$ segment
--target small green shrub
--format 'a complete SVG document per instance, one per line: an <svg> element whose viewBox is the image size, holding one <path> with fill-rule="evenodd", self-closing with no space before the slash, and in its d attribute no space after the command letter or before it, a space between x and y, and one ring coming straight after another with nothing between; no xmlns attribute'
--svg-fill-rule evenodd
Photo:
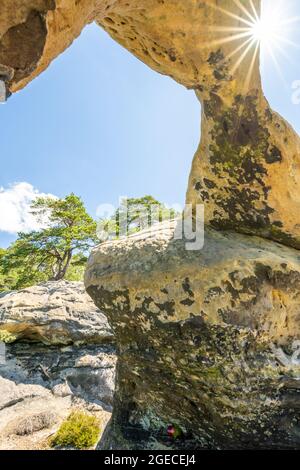
<svg viewBox="0 0 300 470"><path fill-rule="evenodd" d="M10 332L6 330L0 330L0 341L8 344L9 343L15 342L17 340L17 336Z"/></svg>
<svg viewBox="0 0 300 470"><path fill-rule="evenodd" d="M49 444L53 447L57 446L62 447L70 446L79 449L84 449L92 447L96 444L100 433L100 421L96 417L86 414L81 411L73 411L70 415L61 425L59 429Z"/></svg>

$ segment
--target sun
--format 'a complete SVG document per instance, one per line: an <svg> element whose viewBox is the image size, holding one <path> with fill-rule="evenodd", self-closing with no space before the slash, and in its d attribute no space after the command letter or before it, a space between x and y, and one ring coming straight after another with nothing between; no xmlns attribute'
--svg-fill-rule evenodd
<svg viewBox="0 0 300 470"><path fill-rule="evenodd" d="M282 25L279 17L273 14L271 17L264 15L260 18L256 19L250 29L249 33L251 34L254 41L259 43L264 46L272 43L277 40L279 36L282 32Z"/></svg>
<svg viewBox="0 0 300 470"><path fill-rule="evenodd" d="M231 72L234 73L246 58L252 53L251 67L249 71L249 81L256 58L259 53L263 59L270 58L281 77L283 79L278 55L284 55L291 63L291 59L288 54L288 50L292 47L300 48L300 44L293 42L291 32L297 28L299 29L300 16L289 16L288 2L281 0L263 0L261 13L257 11L252 0L247 1L248 7L243 0L231 0L240 11L240 14L223 8L218 5L212 6L222 14L239 21L241 26L232 28L219 25L213 29L216 35L222 34L213 41L213 45L219 45L231 43L236 44L232 52L229 56L233 64Z"/></svg>
<svg viewBox="0 0 300 470"><path fill-rule="evenodd" d="M263 4L261 15L259 17L254 8L253 12L253 16L249 17L251 24L249 28L249 33L251 36L253 41L259 43L262 49L272 47L273 50L280 47L289 42L288 38L291 28L292 23L299 21L299 18L292 17L288 17L286 8L284 8L282 2L276 1L271 2L266 0Z"/></svg>

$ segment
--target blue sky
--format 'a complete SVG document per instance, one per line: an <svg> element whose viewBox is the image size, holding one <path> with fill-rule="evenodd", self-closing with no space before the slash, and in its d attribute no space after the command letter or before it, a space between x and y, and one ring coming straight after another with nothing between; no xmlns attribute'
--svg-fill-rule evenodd
<svg viewBox="0 0 300 470"><path fill-rule="evenodd" d="M57 58L47 70L24 90L11 97L5 105L0 106L1 152L0 196L24 209L33 189L42 193L50 193L61 197L73 191L83 198L90 213L95 216L97 206L102 203L117 204L120 195L139 196L151 194L168 204L183 203L192 158L199 142L200 130L200 106L192 91L188 91L170 79L154 72L113 41L97 25L90 25L64 54ZM278 111L300 132L300 106L292 103L292 83L300 78L300 50L291 45L284 44L292 62L279 53L275 53L284 76L282 78L269 55L263 62L262 68L265 92L274 109ZM10 224L0 200L0 246L6 246L13 238L14 220ZM300 2L296 0L284 0L289 15L300 15ZM297 42L296 31L292 39ZM265 0L274 3L278 0Z"/></svg>

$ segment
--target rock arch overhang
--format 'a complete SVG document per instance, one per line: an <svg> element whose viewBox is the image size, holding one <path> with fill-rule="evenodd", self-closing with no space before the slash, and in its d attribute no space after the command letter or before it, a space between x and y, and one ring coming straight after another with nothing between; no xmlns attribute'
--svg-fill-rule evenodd
<svg viewBox="0 0 300 470"><path fill-rule="evenodd" d="M300 248L300 225L299 221L300 205L300 169L299 165L300 141L298 136L285 120L271 110L263 94L259 68L259 55L253 46L240 64L238 59L244 39L221 41L223 35L236 36L237 29L244 25L243 20L247 19L246 9L251 10L251 1L214 0L87 0L2 0L0 14L0 77L5 81L8 93L15 92L22 88L46 68L54 58L64 51L80 33L85 24L95 21L118 42L157 72L168 75L181 84L195 91L202 104L202 134L200 146L194 158L187 191L187 202L192 204L203 203L206 209L206 223L216 229L230 230L262 236L296 248ZM260 0L253 2L256 9L260 11Z"/></svg>

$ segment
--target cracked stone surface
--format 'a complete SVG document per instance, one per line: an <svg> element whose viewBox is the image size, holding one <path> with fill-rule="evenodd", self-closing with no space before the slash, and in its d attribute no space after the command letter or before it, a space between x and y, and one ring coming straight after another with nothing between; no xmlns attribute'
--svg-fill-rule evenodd
<svg viewBox="0 0 300 470"><path fill-rule="evenodd" d="M99 311L86 293L82 282L75 282L61 281L59 282L50 282L0 295L0 339L3 334L13 335L14 339L22 339L41 342L45 344L56 344L61 345L65 344L108 343L113 343L113 334L105 316Z"/></svg>
<svg viewBox="0 0 300 470"><path fill-rule="evenodd" d="M48 447L48 439L58 428L64 419L75 409L80 409L99 417L103 431L111 415L113 398L116 358L114 348L106 346L92 345L84 347L71 346L67 347L49 346L33 343L18 342L6 346L6 359L0 365L0 449L42 449Z"/></svg>
<svg viewBox="0 0 300 470"><path fill-rule="evenodd" d="M42 449L48 447L48 439L58 428L64 419L75 409L80 409L99 417L103 431L111 415L113 400L115 377L116 355L112 334L105 317L95 306L84 290L83 283L71 282L50 282L45 284L0 296L0 319L1 317L0 339L5 339L8 344L2 344L0 351L0 449Z"/></svg>

